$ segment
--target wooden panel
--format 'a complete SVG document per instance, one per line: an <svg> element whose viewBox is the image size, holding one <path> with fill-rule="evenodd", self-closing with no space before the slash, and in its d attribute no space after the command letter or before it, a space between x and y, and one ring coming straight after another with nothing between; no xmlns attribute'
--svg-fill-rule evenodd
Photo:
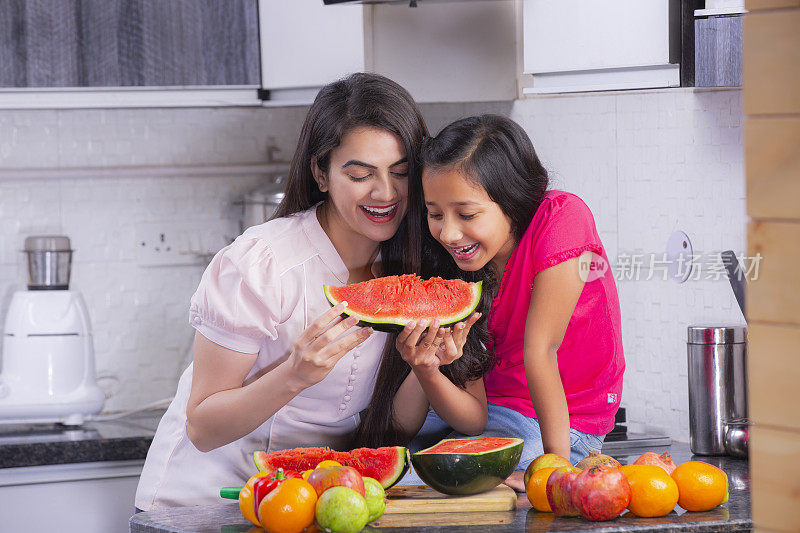
<svg viewBox="0 0 800 533"><path fill-rule="evenodd" d="M501 512L488 512L432 513L385 514L370 525L379 528L431 528L432 525L436 527L447 526L484 526L510 524L516 519L516 511L509 511ZM552 513L546 513L553 517Z"/></svg>
<svg viewBox="0 0 800 533"><path fill-rule="evenodd" d="M800 280L800 223L765 222L756 220L748 224L748 256L755 257L759 253L762 258L758 267L757 279L753 280L755 270L748 275L747 296L747 316L749 320L795 324L800 326L800 299L798 295ZM746 269L751 267L754 261L747 261Z"/></svg>
<svg viewBox="0 0 800 533"><path fill-rule="evenodd" d="M791 7L800 7L800 0L746 0L745 5L747 10L753 11L761 9L767 9Z"/></svg>
<svg viewBox="0 0 800 533"><path fill-rule="evenodd" d="M800 433L786 432L755 426L751 431L749 444L750 448L750 467L752 494L752 506L754 525L758 528L777 531L796 531L800 520L800 506L798 500L800 489ZM787 403L793 398L786 398Z"/></svg>
<svg viewBox="0 0 800 533"><path fill-rule="evenodd" d="M26 65L27 61L24 44L25 40L25 25L16 23L24 17L24 7L23 0L0 1L0 66L0 87L24 86L26 82Z"/></svg>
<svg viewBox="0 0 800 533"><path fill-rule="evenodd" d="M402 513L455 513L497 511L507 511L516 509L517 498L516 492L512 489L505 485L500 485L489 491L471 496L449 496L438 492L424 485L399 485L388 490L385 514Z"/></svg>
<svg viewBox="0 0 800 533"><path fill-rule="evenodd" d="M800 383L800 328L755 323L751 321L749 325L748 364L748 414L753 423L787 428L800 431L800 405L796 399L798 383Z"/></svg>
<svg viewBox="0 0 800 533"><path fill-rule="evenodd" d="M795 118L751 118L745 121L745 137L747 189L747 211L749 216L755 218L781 218L800 219L800 151L800 117Z"/></svg>
<svg viewBox="0 0 800 533"><path fill-rule="evenodd" d="M695 19L695 86L742 86L742 16L729 16L721 17L713 16L703 19Z"/></svg>
<svg viewBox="0 0 800 533"><path fill-rule="evenodd" d="M746 114L775 114L800 113L800 24L800 9L750 13L744 19L744 49L743 60L744 82L744 109Z"/></svg>
<svg viewBox="0 0 800 533"><path fill-rule="evenodd" d="M167 0L5 0L0 3L0 87L105 87L128 86L259 85L259 54L256 0Z"/></svg>

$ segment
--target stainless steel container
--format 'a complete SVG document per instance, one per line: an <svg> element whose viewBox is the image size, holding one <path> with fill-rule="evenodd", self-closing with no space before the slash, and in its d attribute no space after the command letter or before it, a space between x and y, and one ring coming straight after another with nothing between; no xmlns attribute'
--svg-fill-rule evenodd
<svg viewBox="0 0 800 533"><path fill-rule="evenodd" d="M52 235L28 236L24 244L24 251L27 260L28 290L68 290L69 284L72 254L69 238L65 236Z"/></svg>
<svg viewBox="0 0 800 533"><path fill-rule="evenodd" d="M270 178L269 183L265 186L249 192L242 197L235 205L242 205L242 212L240 220L240 231L243 231L249 227L261 224L270 219L280 204L284 197L284 193L285 181L283 175L278 175Z"/></svg>
<svg viewBox="0 0 800 533"><path fill-rule="evenodd" d="M688 330L688 371L690 446L693 453L701 455L722 455L726 453L724 442L726 430L726 421L747 418L746 375L746 351L747 331L745 326L704 327L690 326Z"/></svg>

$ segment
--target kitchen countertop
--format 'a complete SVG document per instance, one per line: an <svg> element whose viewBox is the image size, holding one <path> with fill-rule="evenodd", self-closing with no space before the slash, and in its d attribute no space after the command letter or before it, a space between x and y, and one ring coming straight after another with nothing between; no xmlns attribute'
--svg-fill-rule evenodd
<svg viewBox="0 0 800 533"><path fill-rule="evenodd" d="M702 460L721 467L729 476L730 496L728 503L707 512L687 512L677 507L668 516L657 518L639 518L626 513L617 519L605 522L592 522L579 518L557 518L551 513L541 513L533 510L524 494L518 494L517 510L505 512L415 514L411 515L386 515L367 527L365 531L407 532L412 531L440 532L453 531L481 531L488 530L501 532L522 531L528 532L545 531L598 531L606 533L655 531L664 532L703 531L718 532L750 531L752 527L750 496L750 481L747 461L730 457L711 457L693 456L686 443L674 443L669 447L639 449L611 453L624 464L630 464L644 451L662 451L668 449L677 464L690 460ZM130 533L212 533L231 533L264 531L253 526L243 518L235 501L214 505L177 508L140 513L133 516L130 522Z"/></svg>
<svg viewBox="0 0 800 533"><path fill-rule="evenodd" d="M164 412L163 409L132 414L120 419L89 422L79 427L69 427L56 424L34 425L0 425L0 469L21 467L108 461L144 460L158 424Z"/></svg>

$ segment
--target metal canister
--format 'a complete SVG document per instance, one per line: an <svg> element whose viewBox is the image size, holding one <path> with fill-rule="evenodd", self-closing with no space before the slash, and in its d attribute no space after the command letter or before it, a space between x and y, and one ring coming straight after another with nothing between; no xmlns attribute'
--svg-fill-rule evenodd
<svg viewBox="0 0 800 533"><path fill-rule="evenodd" d="M693 453L701 455L725 455L726 421L747 418L746 373L746 356L747 330L745 326L689 326L688 331L688 379L689 403L690 446Z"/></svg>
<svg viewBox="0 0 800 533"><path fill-rule="evenodd" d="M27 260L28 290L67 290L69 286L72 252L69 238L61 235L38 235L25 238L24 250Z"/></svg>

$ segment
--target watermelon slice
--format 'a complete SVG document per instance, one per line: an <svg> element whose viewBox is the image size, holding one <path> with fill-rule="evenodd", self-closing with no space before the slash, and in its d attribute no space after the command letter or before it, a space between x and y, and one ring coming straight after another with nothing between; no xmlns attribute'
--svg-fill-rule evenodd
<svg viewBox="0 0 800 533"><path fill-rule="evenodd" d="M481 295L482 282L473 283L460 280L446 280L436 277L425 280L415 275L403 275L378 278L359 283L342 286L324 285L324 291L327 299L333 306L342 301L348 302L343 314L358 317L360 325L369 326L382 331L396 331L403 328L408 322L423 319L432 320L438 318L442 326L447 326L468 318L478 306Z"/></svg>
<svg viewBox="0 0 800 533"><path fill-rule="evenodd" d="M353 467L363 476L375 478L386 489L397 483L409 469L408 452L405 447L396 446L377 448L361 448L355 449L350 452L339 452L326 447L296 448L269 453L261 450L253 453L255 464L260 472L273 472L280 468L302 471L313 469L323 460L334 460L345 466Z"/></svg>
<svg viewBox="0 0 800 533"><path fill-rule="evenodd" d="M474 439L445 439L431 447L411 455L411 461L419 477L432 488L445 494L456 495L468 495L487 491L502 483L514 470L520 461L524 440L517 438L476 438Z"/></svg>

